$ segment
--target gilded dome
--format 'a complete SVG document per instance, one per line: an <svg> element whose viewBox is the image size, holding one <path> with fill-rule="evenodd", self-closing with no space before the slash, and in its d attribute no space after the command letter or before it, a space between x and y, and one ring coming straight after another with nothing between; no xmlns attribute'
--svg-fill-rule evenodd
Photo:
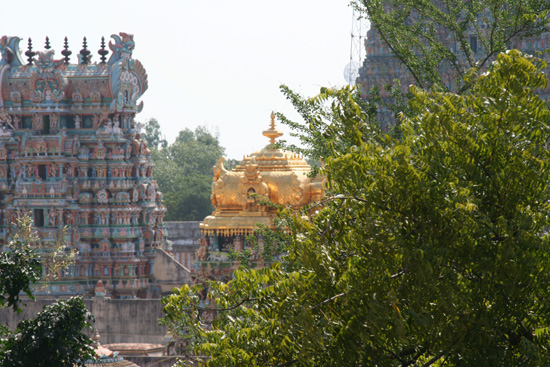
<svg viewBox="0 0 550 367"><path fill-rule="evenodd" d="M223 235L243 235L252 234L258 223L270 227L276 210L271 207L259 204L259 199L267 199L276 205L288 205L297 210L311 203L321 199L323 191L323 178L317 177L312 179L307 175L312 169L303 158L294 153L277 148L274 140L284 134L275 127L275 117L272 113L270 128L263 131L263 135L270 139L270 143L263 149L255 152L244 158L237 167L229 172L223 165L224 157L220 158L213 168L214 172L211 199L215 209L212 215L205 218L200 227L202 232L206 235L218 234Z"/></svg>

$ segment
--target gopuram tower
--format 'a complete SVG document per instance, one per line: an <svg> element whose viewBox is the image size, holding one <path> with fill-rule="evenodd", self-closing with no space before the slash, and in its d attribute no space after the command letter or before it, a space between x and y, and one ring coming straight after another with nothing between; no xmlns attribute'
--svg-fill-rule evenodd
<svg viewBox="0 0 550 367"><path fill-rule="evenodd" d="M163 217L166 209L162 204L162 196L152 175L153 167L149 150L140 135L140 125L133 120L144 104L137 101L148 88L147 75L140 61L131 58L134 45L133 35L121 33L112 36L108 51L102 38L97 62L91 63L91 54L85 37L80 53L70 51L66 37L61 59L56 59L47 37L44 51L33 51L30 38L24 61L19 49L20 38L3 36L0 41L0 241L7 243L14 228L15 219L27 213L33 218L41 241L53 241L63 227L67 225L66 242L79 251L75 262L57 281L35 288L35 294L67 295L92 293L101 279L107 295L117 298L149 297L157 295L153 275L156 248L165 248Z"/></svg>

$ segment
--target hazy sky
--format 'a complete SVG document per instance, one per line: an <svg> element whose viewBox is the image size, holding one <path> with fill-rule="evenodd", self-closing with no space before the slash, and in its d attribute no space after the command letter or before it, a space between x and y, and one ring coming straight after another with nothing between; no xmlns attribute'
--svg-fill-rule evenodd
<svg viewBox="0 0 550 367"><path fill-rule="evenodd" d="M82 47L82 36L88 37L89 49L95 52L92 61L98 61L97 51L101 38L121 31L134 34L136 45L133 57L141 61L148 73L149 88L142 98L145 108L135 119L143 122L152 117L157 118L168 140L172 141L180 130L206 124L213 132L218 132L221 143L226 149L226 157L239 159L266 145L268 140L260 134L267 127L272 109L297 119L292 106L279 91L279 84L285 84L306 97L317 94L321 86L340 86L344 84L343 70L350 57L350 33L352 25L352 11L346 0L210 0L148 1L144 0L34 1L2 3L1 34L22 37L21 48L25 52L28 36L33 39L34 50L43 50L45 36L49 36L56 58L61 58L62 42L66 35L74 57Z"/></svg>

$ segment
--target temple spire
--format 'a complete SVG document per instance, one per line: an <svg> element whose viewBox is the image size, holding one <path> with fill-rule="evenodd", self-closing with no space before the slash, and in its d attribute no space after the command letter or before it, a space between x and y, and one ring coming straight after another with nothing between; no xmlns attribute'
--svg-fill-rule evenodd
<svg viewBox="0 0 550 367"><path fill-rule="evenodd" d="M33 57L34 57L36 53L32 51L32 41L30 37L28 39L28 49L25 53L26 57L27 55L28 64L26 65L32 65L33 61Z"/></svg>
<svg viewBox="0 0 550 367"><path fill-rule="evenodd" d="M262 132L263 135L270 139L270 144L274 144L276 139L282 136L283 132L275 128L275 116L274 112L272 112L270 118L271 116L270 128Z"/></svg>
<svg viewBox="0 0 550 367"><path fill-rule="evenodd" d="M65 64L69 64L70 59L69 57L72 53L73 52L69 50L68 42L68 38L66 36L64 39L64 48L61 52L61 53L64 57L64 62Z"/></svg>

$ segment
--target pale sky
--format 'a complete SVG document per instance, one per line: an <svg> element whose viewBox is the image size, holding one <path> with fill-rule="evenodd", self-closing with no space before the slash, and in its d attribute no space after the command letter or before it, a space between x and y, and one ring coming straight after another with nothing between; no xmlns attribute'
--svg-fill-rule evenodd
<svg viewBox="0 0 550 367"><path fill-rule="evenodd" d="M220 143L226 148L226 157L239 159L266 145L268 140L260 134L268 125L271 111L281 112L294 119L299 119L292 106L279 91L279 84L285 84L305 96L314 96L322 86L340 86L345 84L343 71L350 58L352 11L347 0L166 0L149 1L141 0L33 1L2 3L1 35L23 37L21 44L22 54L26 50L27 38L32 37L34 50L43 50L45 36L49 36L56 58L61 58L63 37L68 37L74 63L84 35L88 40L88 47L94 54L92 61L97 61L101 35L109 39L111 34L122 32L134 34L136 47L132 57L141 61L148 73L149 88L142 97L144 109L135 119L144 122L153 116L158 120L167 139L172 142L180 130L205 125L219 134ZM287 137L289 129L280 126Z"/></svg>

